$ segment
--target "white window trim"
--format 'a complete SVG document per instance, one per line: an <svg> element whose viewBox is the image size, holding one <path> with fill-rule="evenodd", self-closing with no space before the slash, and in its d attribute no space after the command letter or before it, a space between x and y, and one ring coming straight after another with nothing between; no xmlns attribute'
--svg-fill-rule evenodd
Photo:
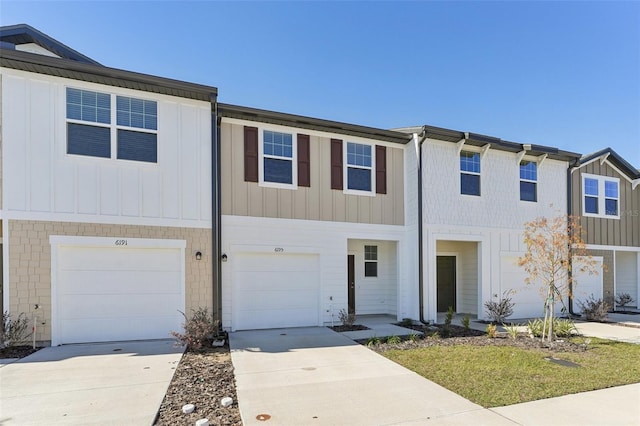
<svg viewBox="0 0 640 426"><path fill-rule="evenodd" d="M482 164L483 160L483 156L480 147L469 147L464 147L460 151L457 157L459 172L459 180L458 185L459 191L459 195L465 197L469 197L478 198L482 197L483 192L482 189L482 181L483 183L482 174L483 166ZM466 174L479 176L480 182L479 189L480 193L476 195L474 194L464 194L461 192L462 178L462 174ZM460 162L461 156L463 152L468 152L476 154L476 152L479 156L480 172L463 171L461 167Z"/></svg>
<svg viewBox="0 0 640 426"><path fill-rule="evenodd" d="M375 145L373 144L359 141L349 140L345 140L343 144L343 193L346 194L376 197L376 171L375 166L376 162L375 151ZM348 165L348 148L347 150L348 143L371 146L371 167L352 165ZM357 168L371 171L370 177L371 181L371 191L356 190L348 188L348 168Z"/></svg>
<svg viewBox="0 0 640 426"><path fill-rule="evenodd" d="M528 200L524 200L522 199L522 195L520 192L519 196L519 200L522 202L529 203L537 203L538 201L538 180L524 179L526 178L519 177L519 181L522 182L534 183L536 185L536 189L535 200L532 201ZM536 178L538 173L539 165L537 161L524 158L518 163L518 175L520 175L520 170L521 164L523 161L527 161L531 163L535 164L536 170Z"/></svg>
<svg viewBox="0 0 640 426"><path fill-rule="evenodd" d="M273 188L294 190L298 188L298 172L297 167L298 163L297 152L297 132L293 131L293 129L280 126L260 126L258 130L258 185L262 187L268 187ZM264 180L264 158L272 158L289 160L288 158L264 154L264 131L269 131L290 134L292 135L292 156L290 160L292 161L292 183L290 184L271 182Z"/></svg>
<svg viewBox="0 0 640 426"><path fill-rule="evenodd" d="M115 161L133 164L145 167L156 167L160 163L159 144L157 144L156 162L140 161L117 158L117 130L123 130L154 134L159 135L159 129L154 130L120 125L117 124L117 96L145 100L154 102L158 105L158 101L154 99L143 98L131 95L120 94L102 91L98 89L70 86L65 86L63 99L64 103L65 133L64 156L71 158L81 158L85 161ZM98 93L106 94L110 96L110 124L67 118L67 88L71 88ZM110 129L110 158L71 154L67 150L68 137L66 127L67 123L106 128ZM160 121L158 118L156 127L160 128Z"/></svg>
<svg viewBox="0 0 640 426"><path fill-rule="evenodd" d="M379 279L379 265L380 267L379 260L379 246L375 244L365 244L363 247L363 278L368 280L373 279ZM366 262L376 263L376 276L366 276ZM371 260L367 259L366 246L371 246L376 247L376 260Z"/></svg>
<svg viewBox="0 0 640 426"><path fill-rule="evenodd" d="M620 195L621 188L619 178L583 173L581 181L581 191L582 215L586 217L592 217L610 219L620 219L621 204ZM587 178L595 180L598 182L598 211L603 213L593 214L595 213L587 213L585 210L586 205L585 200L586 195L585 192L585 181ZM608 198L605 194L605 182L615 182L618 187L617 208L617 215L606 215L606 199Z"/></svg>

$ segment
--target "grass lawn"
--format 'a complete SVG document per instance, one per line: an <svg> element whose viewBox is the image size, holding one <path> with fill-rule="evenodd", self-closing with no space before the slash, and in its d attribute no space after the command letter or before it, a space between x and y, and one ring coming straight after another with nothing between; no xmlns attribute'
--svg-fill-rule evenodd
<svg viewBox="0 0 640 426"><path fill-rule="evenodd" d="M471 345L437 346L415 349L386 351L383 355L392 360L484 407L495 407L575 393L640 382L640 345L609 341L592 338L586 352L558 352L552 353L538 349L526 349L508 346L477 346ZM550 356L580 364L577 368L562 366L544 359ZM581 342L584 338L574 338Z"/></svg>

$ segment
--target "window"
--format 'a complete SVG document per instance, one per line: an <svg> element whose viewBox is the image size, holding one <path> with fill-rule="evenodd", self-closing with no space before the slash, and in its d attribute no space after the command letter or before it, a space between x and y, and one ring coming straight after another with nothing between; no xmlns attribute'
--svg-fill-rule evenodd
<svg viewBox="0 0 640 426"><path fill-rule="evenodd" d="M263 181L268 182L286 184L293 184L293 138L292 134L263 130Z"/></svg>
<svg viewBox="0 0 640 426"><path fill-rule="evenodd" d="M117 159L130 160L157 163L157 102L73 88L67 88L67 153L71 154L105 158L111 158L114 151ZM115 117L112 117L112 104L114 99L116 104Z"/></svg>
<svg viewBox="0 0 640 426"><path fill-rule="evenodd" d="M364 267L365 277L378 277L378 259L377 246L369 245L364 245Z"/></svg>
<svg viewBox="0 0 640 426"><path fill-rule="evenodd" d="M461 188L461 194L480 196L480 154L466 151L462 151L460 154Z"/></svg>
<svg viewBox="0 0 640 426"><path fill-rule="evenodd" d="M537 202L537 162L524 160L520 162L520 199L524 201Z"/></svg>
<svg viewBox="0 0 640 426"><path fill-rule="evenodd" d="M583 174L583 215L610 218L619 218L619 179L610 177L585 174Z"/></svg>
<svg viewBox="0 0 640 426"><path fill-rule="evenodd" d="M346 185L348 190L372 192L372 149L371 145L362 144L347 142L346 181Z"/></svg>

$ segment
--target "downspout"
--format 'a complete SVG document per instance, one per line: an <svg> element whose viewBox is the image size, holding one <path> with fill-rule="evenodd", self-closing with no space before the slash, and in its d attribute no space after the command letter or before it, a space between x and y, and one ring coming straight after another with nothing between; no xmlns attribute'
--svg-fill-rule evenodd
<svg viewBox="0 0 640 426"><path fill-rule="evenodd" d="M218 108L217 99L215 94L211 94L210 97L212 108L212 138L211 161L212 172L211 176L212 182L212 258L213 318L218 321L221 329L222 319L222 305L221 296L222 292L221 273L221 188L220 179L221 173L220 169L221 165L220 156L220 134L218 123Z"/></svg>
<svg viewBox="0 0 640 426"><path fill-rule="evenodd" d="M575 160L573 164L569 165L567 169L567 213L569 217L572 215L572 168L577 165L578 160ZM573 307L573 285L571 281L572 275L572 271L573 270L569 269L568 274L569 283L568 284L569 295L568 300L568 308L570 317L580 317L581 315L574 312ZM571 247L568 249L570 250L569 254L570 258L569 260L571 263Z"/></svg>
<svg viewBox="0 0 640 426"><path fill-rule="evenodd" d="M419 278L418 282L419 288L419 321L424 324L429 324L424 318L424 283L423 274L424 270L423 261L423 229L422 184L422 144L427 138L426 126L422 126L422 131L419 135L414 133L413 137L418 158L417 178L418 180L418 268Z"/></svg>

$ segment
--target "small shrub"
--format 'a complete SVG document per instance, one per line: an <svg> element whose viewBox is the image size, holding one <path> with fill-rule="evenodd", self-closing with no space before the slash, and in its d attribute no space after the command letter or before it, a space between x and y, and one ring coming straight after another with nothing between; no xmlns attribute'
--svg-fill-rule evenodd
<svg viewBox="0 0 640 426"><path fill-rule="evenodd" d="M470 329L470 317L468 314L464 316L462 320L462 324L465 331L469 331Z"/></svg>
<svg viewBox="0 0 640 426"><path fill-rule="evenodd" d="M485 308L485 312L492 322L497 323L503 323L505 319L512 315L513 313L514 304L510 296L509 298L510 291L505 291L503 295L497 302L492 300L486 301L484 304ZM498 297L495 294L494 297Z"/></svg>
<svg viewBox="0 0 640 426"><path fill-rule="evenodd" d="M446 314L444 324L441 330L442 336L443 337L449 337L451 334L451 326L454 315L455 317L455 312L453 308L453 306L449 306Z"/></svg>
<svg viewBox="0 0 640 426"><path fill-rule="evenodd" d="M376 336L372 336L367 339L367 341L366 345L369 347L379 345L381 342L380 338Z"/></svg>
<svg viewBox="0 0 640 426"><path fill-rule="evenodd" d="M407 340L411 342L416 342L418 339L418 334L414 333L410 333L407 337Z"/></svg>
<svg viewBox="0 0 640 426"><path fill-rule="evenodd" d="M401 322L400 321L400 326L407 327L412 326L413 324L413 320L410 318L403 318Z"/></svg>
<svg viewBox="0 0 640 426"><path fill-rule="evenodd" d="M355 313L348 313L345 309L341 309L339 312L338 316L340 321L342 322L343 326L350 327L354 325L356 317L355 319Z"/></svg>
<svg viewBox="0 0 640 426"><path fill-rule="evenodd" d="M509 325L503 324L503 326L506 330L508 335L511 339L517 339L519 333L517 324L511 324Z"/></svg>
<svg viewBox="0 0 640 426"><path fill-rule="evenodd" d="M193 350L199 350L204 346L211 343L214 338L218 336L220 323L219 320L214 320L212 314L209 313L207 308L199 308L192 311L192 315L189 319L184 312L180 312L185 317L185 322L183 323L184 333L172 331L170 334L177 339L180 344L188 347Z"/></svg>
<svg viewBox="0 0 640 426"><path fill-rule="evenodd" d="M427 337L434 339L440 339L441 337L440 333L437 331L434 332L430 335Z"/></svg>
<svg viewBox="0 0 640 426"><path fill-rule="evenodd" d="M626 307L635 301L632 296L628 293L618 293L615 298L615 304L618 306L622 308L626 311Z"/></svg>
<svg viewBox="0 0 640 426"><path fill-rule="evenodd" d="M579 300L579 304L586 319L590 321L599 321L601 322L607 320L607 313L611 306L606 302L601 299L596 299L592 293L587 299L584 303Z"/></svg>
<svg viewBox="0 0 640 426"><path fill-rule="evenodd" d="M486 328L487 337L490 338L496 338L497 334L497 326L494 324L488 324Z"/></svg>
<svg viewBox="0 0 640 426"><path fill-rule="evenodd" d="M388 337L386 343L389 344L400 344L402 341L402 339L398 336L395 335L393 336Z"/></svg>
<svg viewBox="0 0 640 426"><path fill-rule="evenodd" d="M569 337L578 332L577 331L573 322L569 319L565 319L553 318L553 329L555 337ZM541 337L542 335L544 325L544 321L539 318L529 322L527 326L530 334L534 337ZM549 325L547 325L548 330Z"/></svg>
<svg viewBox="0 0 640 426"><path fill-rule="evenodd" d="M30 330L29 321L24 313L20 313L17 318L11 319L9 312L5 311L2 316L2 322L0 325L0 348L8 347L20 344L25 342L27 338L31 335Z"/></svg>

